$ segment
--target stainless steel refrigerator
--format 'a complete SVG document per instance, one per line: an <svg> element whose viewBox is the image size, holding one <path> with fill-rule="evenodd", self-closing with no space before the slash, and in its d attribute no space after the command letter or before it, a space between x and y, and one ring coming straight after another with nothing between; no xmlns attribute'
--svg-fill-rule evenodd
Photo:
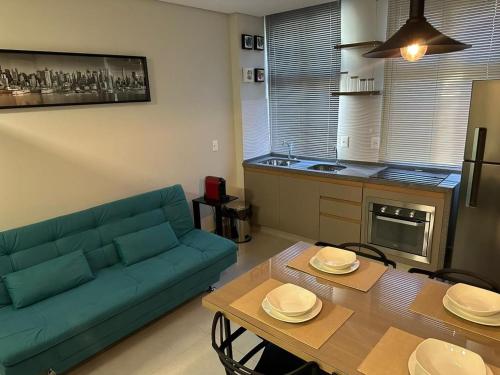
<svg viewBox="0 0 500 375"><path fill-rule="evenodd" d="M495 281L500 284L500 80L473 81L467 136L460 189L457 221L451 256L451 267L471 271Z"/></svg>

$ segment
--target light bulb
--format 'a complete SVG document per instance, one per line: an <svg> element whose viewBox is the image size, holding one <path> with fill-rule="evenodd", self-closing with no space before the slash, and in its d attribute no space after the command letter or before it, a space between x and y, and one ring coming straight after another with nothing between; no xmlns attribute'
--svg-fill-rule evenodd
<svg viewBox="0 0 500 375"><path fill-rule="evenodd" d="M421 45L417 43L406 46L406 47L400 48L400 50L401 54L404 59L411 62L414 62L420 59L426 54L427 50L427 45Z"/></svg>

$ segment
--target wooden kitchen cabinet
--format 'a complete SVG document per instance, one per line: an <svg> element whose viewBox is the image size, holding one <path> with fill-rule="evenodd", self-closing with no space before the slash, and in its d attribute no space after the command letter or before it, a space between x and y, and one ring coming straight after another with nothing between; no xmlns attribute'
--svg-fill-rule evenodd
<svg viewBox="0 0 500 375"><path fill-rule="evenodd" d="M274 228L278 228L279 222L279 180L280 176L273 174L245 171L245 201L252 204L252 216L251 220L252 224Z"/></svg>
<svg viewBox="0 0 500 375"><path fill-rule="evenodd" d="M325 214L321 214L320 219L320 241L321 241L337 245L346 242L360 242L361 226L359 222L346 220L347 219L327 215Z"/></svg>
<svg viewBox="0 0 500 375"><path fill-rule="evenodd" d="M319 238L319 197L318 182L310 179L298 178L286 176L279 176L279 229L283 231L316 240Z"/></svg>

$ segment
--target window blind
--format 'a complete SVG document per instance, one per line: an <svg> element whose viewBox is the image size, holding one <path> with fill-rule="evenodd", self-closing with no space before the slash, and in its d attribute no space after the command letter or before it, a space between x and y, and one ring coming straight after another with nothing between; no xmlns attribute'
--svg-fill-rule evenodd
<svg viewBox="0 0 500 375"><path fill-rule="evenodd" d="M331 93L337 90L340 67L340 53L334 49L334 45L340 43L340 2L333 2L277 14L266 17L266 34L267 42L269 114L271 133L271 152L286 153L288 148L282 145L283 141L294 142L294 155L330 158L337 143L338 109L338 97L332 97Z"/></svg>
<svg viewBox="0 0 500 375"><path fill-rule="evenodd" d="M413 63L398 59L388 59L385 64L384 77L384 98L383 103L381 159L388 162L397 162L446 166L458 166L462 163L468 115L472 80L500 78L500 0L426 0L425 14L430 23L444 33L464 43L472 44L472 48L464 51L446 54L426 56L421 60ZM392 35L407 20L410 0L389 0L388 23L388 35Z"/></svg>

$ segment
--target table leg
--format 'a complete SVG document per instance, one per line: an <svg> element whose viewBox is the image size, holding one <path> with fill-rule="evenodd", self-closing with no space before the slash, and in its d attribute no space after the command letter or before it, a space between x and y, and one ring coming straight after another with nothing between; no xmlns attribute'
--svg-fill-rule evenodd
<svg viewBox="0 0 500 375"><path fill-rule="evenodd" d="M216 205L215 208L215 212L216 230L216 234L221 236L223 235L222 222L222 212L221 205Z"/></svg>
<svg viewBox="0 0 500 375"><path fill-rule="evenodd" d="M193 203L193 208L194 224L195 228L200 229L201 229L200 207L200 203L198 202L194 202L193 200L192 205Z"/></svg>
<svg viewBox="0 0 500 375"><path fill-rule="evenodd" d="M230 320L228 319L224 316L223 319L225 334L226 339L230 339L228 338L232 335L231 334ZM226 349L226 355L232 359L233 359L233 354L232 345L230 342Z"/></svg>

